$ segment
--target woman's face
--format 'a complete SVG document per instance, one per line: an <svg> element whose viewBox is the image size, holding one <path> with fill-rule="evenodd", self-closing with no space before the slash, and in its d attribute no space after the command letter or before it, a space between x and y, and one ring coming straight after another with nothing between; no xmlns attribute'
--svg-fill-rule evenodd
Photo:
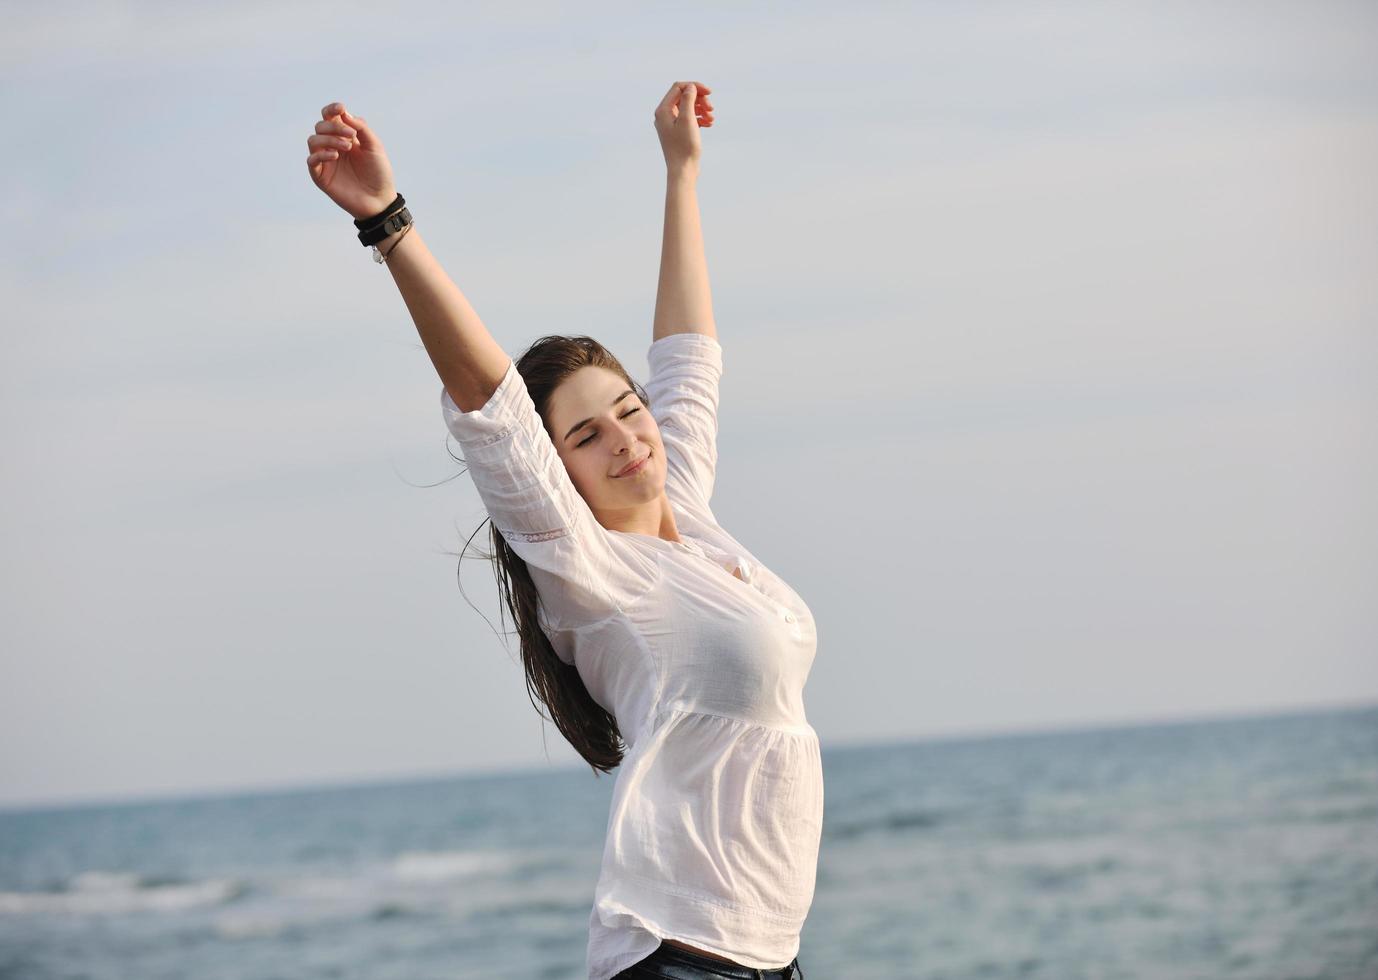
<svg viewBox="0 0 1378 980"><path fill-rule="evenodd" d="M548 425L559 454L574 485L601 523L614 524L662 495L666 476L663 447L657 424L630 387L618 374L602 367L587 366L576 370L555 389L547 404Z"/></svg>

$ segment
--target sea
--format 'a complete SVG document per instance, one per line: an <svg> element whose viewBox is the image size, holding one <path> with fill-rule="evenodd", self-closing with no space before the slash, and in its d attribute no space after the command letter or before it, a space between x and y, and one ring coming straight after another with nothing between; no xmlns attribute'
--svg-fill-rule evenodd
<svg viewBox="0 0 1378 980"><path fill-rule="evenodd" d="M1163 980L1375 980L1378 976L1378 706L1191 721L830 747L824 736L825 820L814 904L802 934L799 962L804 980L1002 980L1008 978ZM584 767L284 791L0 811L0 977L4 980L168 980L580 978L613 778Z"/></svg>

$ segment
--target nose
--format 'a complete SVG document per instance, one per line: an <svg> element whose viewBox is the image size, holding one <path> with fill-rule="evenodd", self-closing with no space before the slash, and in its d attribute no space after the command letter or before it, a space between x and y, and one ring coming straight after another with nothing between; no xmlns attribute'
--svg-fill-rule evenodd
<svg viewBox="0 0 1378 980"><path fill-rule="evenodd" d="M613 441L616 454L631 454L636 442L636 435L630 427L619 421L615 429L616 437Z"/></svg>
<svg viewBox="0 0 1378 980"><path fill-rule="evenodd" d="M631 452L636 442L636 437L632 430L624 425L619 425L617 431L616 450L619 454Z"/></svg>

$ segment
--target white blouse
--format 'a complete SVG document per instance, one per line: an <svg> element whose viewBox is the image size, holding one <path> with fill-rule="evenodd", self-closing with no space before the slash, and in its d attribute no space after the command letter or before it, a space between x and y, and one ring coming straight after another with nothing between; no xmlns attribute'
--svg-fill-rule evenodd
<svg viewBox="0 0 1378 980"><path fill-rule="evenodd" d="M649 350L651 377L645 388L665 446L666 488L682 542L602 528L572 483L514 365L482 409L462 413L442 387L443 413L493 523L528 567L541 598L542 627L562 661L574 664L592 697L615 717L627 749L617 773L590 922L587 962L589 980L605 980L652 953L664 938L674 938L758 969L780 968L797 957L801 930L813 898L824 802L819 737L806 720L802 693L816 652L815 623L804 601L718 524L709 507L715 476L718 392L723 350L713 337L679 332L654 341Z"/></svg>

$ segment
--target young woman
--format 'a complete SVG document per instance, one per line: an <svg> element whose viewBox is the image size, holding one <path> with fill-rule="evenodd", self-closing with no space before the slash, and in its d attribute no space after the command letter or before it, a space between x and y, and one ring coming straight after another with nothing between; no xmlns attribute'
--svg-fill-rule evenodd
<svg viewBox="0 0 1378 980"><path fill-rule="evenodd" d="M360 238L390 270L443 384L441 406L491 520L500 591L519 634L529 693L596 772L618 768L590 924L588 978L802 978L797 958L800 932L813 898L823 810L823 782L817 734L806 720L802 694L817 646L814 620L801 598L717 523L712 510L722 349L716 337L696 197L702 129L714 123L708 87L677 81L656 107L653 118L667 167L665 225L647 385L641 389L608 351L589 337L543 336L514 361L498 345L412 225L377 133L338 102L327 105L307 142L310 177L327 196L356 219Z"/></svg>

